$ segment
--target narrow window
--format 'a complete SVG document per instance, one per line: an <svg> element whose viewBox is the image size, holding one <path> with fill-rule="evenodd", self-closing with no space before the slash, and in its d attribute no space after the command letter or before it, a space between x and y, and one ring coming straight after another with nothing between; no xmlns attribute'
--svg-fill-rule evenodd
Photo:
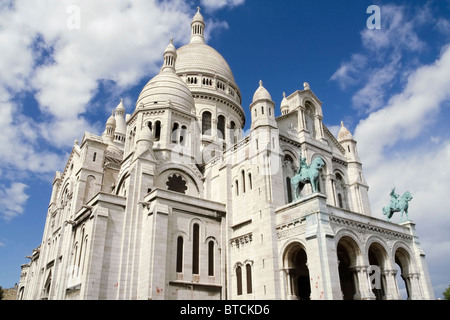
<svg viewBox="0 0 450 320"><path fill-rule="evenodd" d="M245 187L245 174L244 170L241 171L242 179L242 188L244 194L246 192Z"/></svg>
<svg viewBox="0 0 450 320"><path fill-rule="evenodd" d="M252 273L251 266L252 265L248 264L246 266L247 287L247 294L252 293Z"/></svg>
<svg viewBox="0 0 450 320"><path fill-rule="evenodd" d="M239 194L239 184L237 179L235 182L236 194L237 197Z"/></svg>
<svg viewBox="0 0 450 320"><path fill-rule="evenodd" d="M199 274L199 226L198 224L194 224L193 229L193 257L192 266L193 274Z"/></svg>
<svg viewBox="0 0 450 320"><path fill-rule="evenodd" d="M183 146L187 145L186 144L186 134L187 128L184 124L181 128L180 137L180 144Z"/></svg>
<svg viewBox="0 0 450 320"><path fill-rule="evenodd" d="M288 201L288 203L291 203L292 201L292 192L291 183L291 179L290 177L286 177L286 186Z"/></svg>
<svg viewBox="0 0 450 320"><path fill-rule="evenodd" d="M161 123L160 121L156 121L155 126L155 141L159 141L160 140L161 128Z"/></svg>
<svg viewBox="0 0 450 320"><path fill-rule="evenodd" d="M91 161L95 162L96 161L96 157L97 153L95 151L93 155L93 160Z"/></svg>
<svg viewBox="0 0 450 320"><path fill-rule="evenodd" d="M175 122L173 125L172 132L172 137L171 139L172 143L177 143L178 127L179 127L178 123Z"/></svg>
<svg viewBox="0 0 450 320"><path fill-rule="evenodd" d="M249 186L249 190L252 190L252 178L251 173L248 173Z"/></svg>
<svg viewBox="0 0 450 320"><path fill-rule="evenodd" d="M208 246L208 275L210 276L214 276L214 243L213 241L209 241Z"/></svg>
<svg viewBox="0 0 450 320"><path fill-rule="evenodd" d="M211 114L209 111L205 111L202 115L202 134L205 134L210 135L211 133Z"/></svg>
<svg viewBox="0 0 450 320"><path fill-rule="evenodd" d="M236 122L232 121L230 123L230 131L229 133L231 142L234 143L236 142L235 131L235 123Z"/></svg>
<svg viewBox="0 0 450 320"><path fill-rule="evenodd" d="M237 295L242 295L242 270L240 266L239 265L236 269L236 273L237 287Z"/></svg>
<svg viewBox="0 0 450 320"><path fill-rule="evenodd" d="M264 107L261 107L261 113L263 116L264 112Z"/></svg>
<svg viewBox="0 0 450 320"><path fill-rule="evenodd" d="M225 117L222 115L221 114L218 118L217 127L218 134L218 138L225 139Z"/></svg>
<svg viewBox="0 0 450 320"><path fill-rule="evenodd" d="M183 272L183 248L184 242L183 237L179 236L177 239L177 253L176 268L176 272Z"/></svg>

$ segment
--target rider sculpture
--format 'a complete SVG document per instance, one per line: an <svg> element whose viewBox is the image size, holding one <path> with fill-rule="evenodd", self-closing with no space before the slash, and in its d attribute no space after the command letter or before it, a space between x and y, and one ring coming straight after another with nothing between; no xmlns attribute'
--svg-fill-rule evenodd
<svg viewBox="0 0 450 320"><path fill-rule="evenodd" d="M395 188L394 187L391 191L390 195L391 199L390 200L390 204L382 208L383 213L387 218L389 222L391 218L395 212L401 212L401 220L403 220L403 214L405 214L407 219L409 220L408 212L408 208L409 206L408 202L412 200L413 197L409 191L406 191L400 198L400 195L395 192Z"/></svg>
<svg viewBox="0 0 450 320"><path fill-rule="evenodd" d="M316 157L309 166L306 163L306 158L303 158L301 154L300 155L299 168L296 175L291 179L291 183L294 188L294 201L299 200L301 192L305 184L310 183L312 188L312 192L314 193L318 192L318 183L320 171L325 164L321 157Z"/></svg>

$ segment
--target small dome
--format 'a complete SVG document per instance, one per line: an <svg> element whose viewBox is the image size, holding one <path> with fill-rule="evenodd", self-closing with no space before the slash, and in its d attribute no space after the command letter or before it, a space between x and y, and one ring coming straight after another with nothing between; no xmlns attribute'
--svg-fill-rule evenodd
<svg viewBox="0 0 450 320"><path fill-rule="evenodd" d="M108 119L106 123L106 126L111 126L115 127L116 126L116 122L115 118L113 114L111 114L111 115Z"/></svg>
<svg viewBox="0 0 450 320"><path fill-rule="evenodd" d="M272 101L270 93L264 88L261 80L260 80L258 89L255 92L253 98L253 102L260 100L268 100Z"/></svg>
<svg viewBox="0 0 450 320"><path fill-rule="evenodd" d="M200 12L200 7L197 7L197 12L194 16L192 20L192 23L196 22L200 22L204 23L204 19L201 13Z"/></svg>
<svg viewBox="0 0 450 320"><path fill-rule="evenodd" d="M160 73L150 80L144 87L139 95L136 105L136 108L140 108L143 104L146 107L151 106L155 106L157 107L170 101L173 106L189 113L195 108L195 103L191 92L185 83L175 72L175 68L174 67L177 60L177 51L173 44L172 39L163 54L164 62L162 67Z"/></svg>
<svg viewBox="0 0 450 320"><path fill-rule="evenodd" d="M167 46L164 52L164 54L169 53L173 53L176 57L176 49L174 45L173 44L173 39L171 39L169 44Z"/></svg>
<svg viewBox="0 0 450 320"><path fill-rule="evenodd" d="M342 121L341 122L341 127L338 133L337 139L339 142L347 140L353 139L353 137L349 130L345 127Z"/></svg>
<svg viewBox="0 0 450 320"><path fill-rule="evenodd" d="M145 106L155 106L159 107L161 103L165 103L170 100L173 105L190 113L195 107L195 103L190 90L184 82L174 73L160 73L149 81L142 90L138 98L136 105L138 109L142 104Z"/></svg>

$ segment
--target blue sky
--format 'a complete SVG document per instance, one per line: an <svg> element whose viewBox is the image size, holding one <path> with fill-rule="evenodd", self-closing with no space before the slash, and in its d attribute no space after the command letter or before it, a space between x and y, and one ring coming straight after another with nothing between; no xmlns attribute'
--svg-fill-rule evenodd
<svg viewBox="0 0 450 320"><path fill-rule="evenodd" d="M410 205L410 213L425 253L436 297L450 284L450 213L449 187L450 137L447 123L450 115L450 0L418 1L351 0L345 1L306 0L286 1L225 0L180 1L70 0L27 1L1 1L0 13L0 124L2 131L0 138L0 285L7 289L19 281L20 267L41 241L55 170L62 171L75 139L81 140L85 131L101 134L108 116L123 97L127 113L132 113L138 94L147 81L158 72L162 62L162 52L172 36L177 48L189 42L191 19L199 5L206 22L208 44L217 49L229 63L242 94L242 105L246 113L260 79L279 107L283 92L288 94L302 88L305 80L323 103L324 122L331 131L336 133L342 120L357 139L374 216L383 218L380 210L388 200L390 189L395 185L399 194L409 189L414 197ZM370 5L380 6L381 29L368 29L366 23L371 14L365 12ZM249 127L249 114L245 130Z"/></svg>

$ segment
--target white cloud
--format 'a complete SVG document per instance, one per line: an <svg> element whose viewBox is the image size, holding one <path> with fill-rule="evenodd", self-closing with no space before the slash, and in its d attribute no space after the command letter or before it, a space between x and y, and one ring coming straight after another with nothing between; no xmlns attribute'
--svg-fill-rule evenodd
<svg viewBox="0 0 450 320"><path fill-rule="evenodd" d="M24 208L23 208L29 196L25 192L25 190L28 186L22 183L15 182L17 183L12 183L10 187L0 186L0 217L6 220L9 220L22 213Z"/></svg>
<svg viewBox="0 0 450 320"><path fill-rule="evenodd" d="M244 0L201 0L201 5L207 9L214 10L223 9L221 8L228 7L230 8L235 7L241 5L246 1Z"/></svg>
<svg viewBox="0 0 450 320"><path fill-rule="evenodd" d="M425 14L419 9L413 13L408 12L407 7L394 5L383 5L381 9L381 29L375 30L365 28L360 32L363 49L361 53L353 54L350 60L342 63L330 79L336 81L342 90L351 87L359 87L353 97L352 102L354 108L363 113L369 113L383 106L386 98L385 93L398 80L408 75L410 69L416 68L414 60L404 59L406 53L415 53L423 51L426 45L417 35L417 29L430 21L424 18Z"/></svg>
<svg viewBox="0 0 450 320"><path fill-rule="evenodd" d="M107 80L114 83L116 95L143 79L154 75L159 69L162 62L162 52L172 36L176 43L185 44L189 38L189 25L195 10L184 1L179 0L163 1L134 0L98 0L94 1L82 0L45 0L30 4L28 0L19 0L0 5L0 46L8 50L0 50L0 95L2 116L1 120L5 134L0 137L2 144L0 164L15 167L21 170L55 170L60 157L42 147L42 138L54 147L69 148L75 139L80 139L84 132L94 127L87 115L90 110L90 102L97 92L99 82ZM39 110L29 111L30 105L21 106L14 97L25 92L34 95L39 105ZM75 14L79 14L79 28L69 28ZM26 117L25 113L40 114L39 118ZM16 151L12 155L9 146Z"/></svg>
<svg viewBox="0 0 450 320"><path fill-rule="evenodd" d="M450 98L450 92L448 89L450 86L450 45L444 48L439 59L432 64L423 66L410 75L404 91L392 97L384 108L372 113L365 119L360 121L355 131L355 136L358 141L361 141L359 149L361 154L364 155L364 162L369 167L375 166L382 159L385 148L394 146L397 142L403 142L411 139L417 137L424 127L430 124L442 104Z"/></svg>

